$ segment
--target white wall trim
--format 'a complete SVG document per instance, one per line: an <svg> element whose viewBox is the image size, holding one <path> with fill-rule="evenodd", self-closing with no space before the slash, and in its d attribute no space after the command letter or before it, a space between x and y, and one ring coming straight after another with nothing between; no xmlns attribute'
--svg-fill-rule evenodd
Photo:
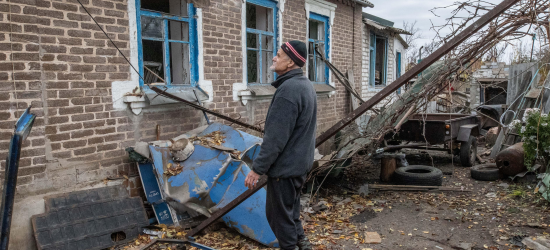
<svg viewBox="0 0 550 250"><path fill-rule="evenodd" d="M204 67L204 60L203 37L203 14L201 8L196 8L197 17L197 30L198 56L199 78L198 86L208 95L208 100L205 100L205 102L212 102L214 94L212 80L205 80Z"/></svg>
<svg viewBox="0 0 550 250"><path fill-rule="evenodd" d="M322 0L305 0L305 7L306 17L309 21L310 13L313 12L325 16L329 17L329 42L330 40L329 47L329 62L333 63L332 51L333 51L332 47L333 43L333 28L332 30L335 15L335 11L338 5ZM308 44L309 25L307 22L306 27L306 36L304 41ZM332 79L332 74L329 74L329 85L336 88L335 83ZM304 64L305 70L305 75L308 76L308 68L309 60L307 60L305 66Z"/></svg>

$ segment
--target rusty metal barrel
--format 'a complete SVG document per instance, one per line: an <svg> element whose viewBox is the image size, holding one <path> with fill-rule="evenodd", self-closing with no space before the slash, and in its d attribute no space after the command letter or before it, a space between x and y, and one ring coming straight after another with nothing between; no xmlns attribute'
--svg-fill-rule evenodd
<svg viewBox="0 0 550 250"><path fill-rule="evenodd" d="M510 176L514 176L518 174L527 170L526 166L524 164L524 155L523 142L520 142L509 147L503 150L497 154L496 159L496 164L500 172L505 175Z"/></svg>

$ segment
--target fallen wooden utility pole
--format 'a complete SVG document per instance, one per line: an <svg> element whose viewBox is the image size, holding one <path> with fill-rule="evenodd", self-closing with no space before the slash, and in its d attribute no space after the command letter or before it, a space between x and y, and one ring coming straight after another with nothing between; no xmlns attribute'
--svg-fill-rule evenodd
<svg viewBox="0 0 550 250"><path fill-rule="evenodd" d="M368 189L371 189L381 191L452 191L467 192L471 192L471 190L466 190L461 188L453 187L430 186L424 186L402 185L388 185L372 184L368 184Z"/></svg>
<svg viewBox="0 0 550 250"><path fill-rule="evenodd" d="M447 53L456 47L465 40L470 37L483 27L519 1L520 0L505 0L465 29L456 36L417 65L408 71L402 76L379 92L373 97L354 110L344 118L317 138L316 143L316 148L343 128L359 117L368 110L388 96L432 64L441 58ZM189 236L194 236L237 206L253 194L266 185L267 179L261 179L254 188L246 191L224 207L219 210L187 234Z"/></svg>

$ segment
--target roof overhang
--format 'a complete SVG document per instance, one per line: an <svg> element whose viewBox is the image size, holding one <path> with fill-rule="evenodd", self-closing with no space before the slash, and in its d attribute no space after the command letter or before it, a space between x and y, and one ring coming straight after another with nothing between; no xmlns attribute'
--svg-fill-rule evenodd
<svg viewBox="0 0 550 250"><path fill-rule="evenodd" d="M383 25L377 22L367 19L364 18L363 21L365 24L375 28L375 29L387 31L399 34L412 35L411 33L402 29L389 26Z"/></svg>
<svg viewBox="0 0 550 250"><path fill-rule="evenodd" d="M367 0L354 0L356 3L364 7L367 7L374 8L374 4Z"/></svg>

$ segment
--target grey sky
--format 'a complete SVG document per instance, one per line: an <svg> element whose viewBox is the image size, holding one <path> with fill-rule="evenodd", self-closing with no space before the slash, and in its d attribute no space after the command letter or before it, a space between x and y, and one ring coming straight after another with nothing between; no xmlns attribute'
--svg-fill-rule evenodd
<svg viewBox="0 0 550 250"><path fill-rule="evenodd" d="M450 18L452 10L456 9L456 6L436 10L435 12L438 16L429 11L435 7L443 7L451 5L460 0L369 0L374 4L374 8L363 8L363 12L371 14L394 22L394 27L402 28L403 24L403 21L410 22L418 21L416 27L418 27L423 37L416 42L420 46L431 41L435 37L436 33L430 29L432 26L432 21L434 25L441 25L446 23L446 18ZM497 4L501 2L501 0L487 0L485 1ZM507 56L505 56L504 61L508 60Z"/></svg>

